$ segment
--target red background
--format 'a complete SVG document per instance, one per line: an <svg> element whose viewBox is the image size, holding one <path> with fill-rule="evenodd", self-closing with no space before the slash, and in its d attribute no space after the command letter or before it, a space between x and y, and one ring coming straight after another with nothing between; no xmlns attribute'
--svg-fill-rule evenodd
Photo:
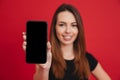
<svg viewBox="0 0 120 80"><path fill-rule="evenodd" d="M43 20L48 22L48 26L50 29L50 25L53 14L58 6L62 3L70 3L74 5L80 12L82 16L84 24L85 30L85 34L87 46L87 50L93 54L100 62L105 70L106 70L113 80L120 80L120 69L119 71L120 65L119 59L120 57L120 51L119 53L120 47L120 19L120 0L45 0L16 0L0 0L0 80L33 80L34 66L35 65L30 64L26 64L25 59L25 54L22 48L22 43L23 41L22 36L22 32L25 31L26 23L27 20ZM95 80L94 79L91 75L91 80Z"/></svg>

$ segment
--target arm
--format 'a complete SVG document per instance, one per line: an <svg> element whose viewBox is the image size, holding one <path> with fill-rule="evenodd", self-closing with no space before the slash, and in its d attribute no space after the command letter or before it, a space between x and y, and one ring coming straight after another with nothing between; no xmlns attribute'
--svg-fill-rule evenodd
<svg viewBox="0 0 120 80"><path fill-rule="evenodd" d="M98 80L111 80L111 78L109 76L104 70L100 64L99 62L96 67L92 72L92 73L96 78Z"/></svg>

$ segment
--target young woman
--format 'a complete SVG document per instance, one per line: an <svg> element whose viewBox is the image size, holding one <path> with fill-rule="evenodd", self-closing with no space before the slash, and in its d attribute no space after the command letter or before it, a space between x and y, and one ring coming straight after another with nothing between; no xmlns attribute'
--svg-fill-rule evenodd
<svg viewBox="0 0 120 80"><path fill-rule="evenodd" d="M50 38L50 42L47 43L47 62L44 64L36 64L36 71L34 75L34 80L88 80L91 72L94 75L97 80L111 80L107 73L104 71L100 64L90 53L86 52L86 48L84 34L83 25L81 17L77 9L73 6L69 4L61 4L56 11L53 17L51 27ZM26 42L24 41L23 47L25 50L26 46ZM26 36L24 32L23 34L24 40Z"/></svg>

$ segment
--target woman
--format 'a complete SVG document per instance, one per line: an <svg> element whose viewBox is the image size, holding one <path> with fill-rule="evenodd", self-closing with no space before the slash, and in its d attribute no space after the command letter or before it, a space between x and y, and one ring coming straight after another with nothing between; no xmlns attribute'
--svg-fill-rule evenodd
<svg viewBox="0 0 120 80"><path fill-rule="evenodd" d="M76 8L69 4L61 4L56 11L53 17L52 23L51 26L50 38L50 42L47 43L47 62L44 64L36 64L36 71L34 76L34 80L88 80L89 78L90 73L91 73L99 80L111 80L107 73L104 71L100 64L90 53L86 52L84 33L82 20L80 15ZM26 44L24 44L23 46L24 50L26 48ZM24 38L25 41L25 32L23 36Z"/></svg>

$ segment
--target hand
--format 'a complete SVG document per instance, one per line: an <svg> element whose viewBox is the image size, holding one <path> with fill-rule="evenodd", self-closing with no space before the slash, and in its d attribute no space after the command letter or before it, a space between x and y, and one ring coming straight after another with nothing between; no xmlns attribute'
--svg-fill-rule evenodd
<svg viewBox="0 0 120 80"><path fill-rule="evenodd" d="M48 40L47 45L47 60L45 64L36 64L36 68L44 70L49 70L51 66L52 59L51 46L50 42ZM23 32L23 41L24 39L23 44L23 49L25 52L27 43L26 40L26 32Z"/></svg>

